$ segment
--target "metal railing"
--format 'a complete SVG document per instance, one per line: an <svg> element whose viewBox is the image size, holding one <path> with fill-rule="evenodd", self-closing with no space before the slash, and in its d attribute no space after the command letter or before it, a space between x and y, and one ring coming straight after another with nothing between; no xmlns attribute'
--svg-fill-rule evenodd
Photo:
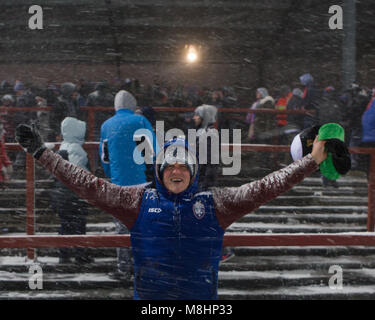
<svg viewBox="0 0 375 320"><path fill-rule="evenodd" d="M35 259L35 248L53 248L92 247L103 248L130 246L130 237L126 235L73 235L65 236L59 235L47 236L35 235L35 159L27 153L26 161L26 236L0 236L0 248L26 248L28 259ZM224 246L375 246L375 236L371 233L351 233L349 234L270 234L261 235L257 234L241 235L224 235ZM356 154L369 154L371 159L368 180L368 205L367 232L373 232L375 224L375 148L365 148L353 147L348 150ZM289 146L273 145L241 144L241 152L289 152ZM87 107L89 112L89 122L93 131L94 112L104 109L99 107L94 108ZM98 148L98 142L86 142L83 147L89 152ZM12 108L12 111L27 111L50 110L50 108ZM248 109L222 108L220 112L248 112ZM6 143L7 150L23 150L17 143ZM276 113L297 113L301 114L306 112L283 112L265 109L266 110L253 110L253 112ZM158 107L155 111L174 111L171 107ZM191 111L195 108L174 108L180 111ZM223 148L233 149L234 145L222 145ZM0 112L5 109L0 106ZM107 112L110 108L105 108Z"/></svg>

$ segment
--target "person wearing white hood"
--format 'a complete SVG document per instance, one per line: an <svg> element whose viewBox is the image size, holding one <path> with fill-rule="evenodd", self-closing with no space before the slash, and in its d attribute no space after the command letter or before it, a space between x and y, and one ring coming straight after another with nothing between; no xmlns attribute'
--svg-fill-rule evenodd
<svg viewBox="0 0 375 320"><path fill-rule="evenodd" d="M138 114L134 114L137 104L136 100L130 92L121 89L116 95L114 101L115 115L105 121L101 126L99 151L102 166L106 176L110 178L112 183L122 186L142 185L151 180L150 174L153 175L152 165L139 164L135 163L142 158L141 152L138 152L136 139L141 141L152 142L149 146L154 152L156 149L156 139L151 123L143 116ZM133 272L132 270L131 251L127 248L117 248L117 254L118 258L117 271L110 275L117 279L126 280L131 278ZM129 232L124 225L114 218L118 234L126 234Z"/></svg>
<svg viewBox="0 0 375 320"><path fill-rule="evenodd" d="M79 234L81 235L86 234L86 226L87 204L76 196L73 192L56 179L54 187L50 193L51 206L59 216L61 224L59 234L64 235ZM75 118L71 117L66 117L61 124L61 132L63 140L57 153L66 160L86 170L90 169L87 154L82 146L84 142L86 131L86 123ZM71 258L75 257L75 262L81 264L93 262L86 249L82 248L73 249L61 248L59 260L60 263L72 263Z"/></svg>

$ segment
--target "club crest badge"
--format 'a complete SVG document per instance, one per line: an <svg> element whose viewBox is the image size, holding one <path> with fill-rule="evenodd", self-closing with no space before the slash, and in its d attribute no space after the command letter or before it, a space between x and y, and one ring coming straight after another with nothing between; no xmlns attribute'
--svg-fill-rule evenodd
<svg viewBox="0 0 375 320"><path fill-rule="evenodd" d="M198 219L202 219L204 217L205 213L205 208L201 201L198 201L194 203L193 208L193 212L196 218Z"/></svg>

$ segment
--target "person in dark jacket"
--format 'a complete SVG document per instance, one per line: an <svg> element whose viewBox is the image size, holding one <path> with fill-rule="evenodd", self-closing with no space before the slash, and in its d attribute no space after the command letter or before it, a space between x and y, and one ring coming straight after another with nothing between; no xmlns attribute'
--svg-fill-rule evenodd
<svg viewBox="0 0 375 320"><path fill-rule="evenodd" d="M97 83L95 87L95 91L91 92L88 96L86 104L89 107L106 107L110 108L108 112L106 111L99 111L95 113L94 132L94 140L97 141L100 139L100 129L102 124L113 115L112 108L114 101L114 97L109 91L109 86L106 81L102 81Z"/></svg>
<svg viewBox="0 0 375 320"><path fill-rule="evenodd" d="M300 76L300 82L304 87L304 92L301 107L308 112L304 117L304 128L308 128L318 124L318 116L317 114L319 106L321 96L321 92L314 84L314 79L310 73L307 73Z"/></svg>
<svg viewBox="0 0 375 320"><path fill-rule="evenodd" d="M271 174L260 180L237 187L214 188L209 192L198 192L199 163L184 139L178 138L167 141L163 149L158 155L155 162L155 189L138 186L120 186L109 183L70 163L46 148L35 127L20 124L16 131L16 139L24 149L38 159L41 164L81 197L87 199L90 203L120 219L130 230L135 269L134 292L134 299L217 299L218 277L218 270L225 229L237 220L288 190L318 169L319 164L326 159L325 142L315 139L312 152L289 166Z"/></svg>
<svg viewBox="0 0 375 320"><path fill-rule="evenodd" d="M80 111L79 106L73 98L73 94L76 89L76 85L70 82L66 82L61 85L60 92L61 93L57 100L56 104L52 106L51 116L50 114L51 127L57 140L61 139L60 123L65 119L63 118L68 117L79 118Z"/></svg>

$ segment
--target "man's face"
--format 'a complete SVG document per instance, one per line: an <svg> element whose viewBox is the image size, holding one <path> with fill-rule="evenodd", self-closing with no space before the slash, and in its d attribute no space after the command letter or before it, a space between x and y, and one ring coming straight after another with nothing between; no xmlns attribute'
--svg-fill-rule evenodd
<svg viewBox="0 0 375 320"><path fill-rule="evenodd" d="M194 123L197 128L202 122L202 118L198 115L195 114L193 117Z"/></svg>
<svg viewBox="0 0 375 320"><path fill-rule="evenodd" d="M187 189L190 183L190 171L186 164L176 163L167 166L163 172L163 183L166 188L172 193L177 194L182 192Z"/></svg>

